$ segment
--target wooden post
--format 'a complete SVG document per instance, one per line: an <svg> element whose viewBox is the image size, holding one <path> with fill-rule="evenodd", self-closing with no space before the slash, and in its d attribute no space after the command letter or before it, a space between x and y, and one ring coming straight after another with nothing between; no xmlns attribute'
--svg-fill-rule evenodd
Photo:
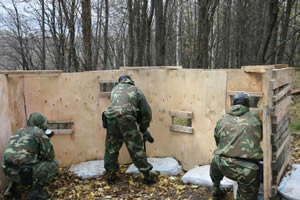
<svg viewBox="0 0 300 200"><path fill-rule="evenodd" d="M273 85L273 81L271 80L272 76L272 70L267 70L266 72L262 74L262 88L263 96L262 101L264 106L263 107L263 149L264 155L263 159L264 163L264 198L265 200L273 198L272 197L272 170L271 166L272 162L272 153L271 136L272 132L271 123L271 117L272 101L273 89L272 91Z"/></svg>

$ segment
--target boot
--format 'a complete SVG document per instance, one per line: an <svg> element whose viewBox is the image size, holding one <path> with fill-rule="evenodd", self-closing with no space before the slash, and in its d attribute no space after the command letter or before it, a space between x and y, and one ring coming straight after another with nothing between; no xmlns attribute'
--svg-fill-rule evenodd
<svg viewBox="0 0 300 200"><path fill-rule="evenodd" d="M149 172L145 173L144 174L143 184L149 185L149 186L154 184L157 183L156 177L151 173Z"/></svg>
<svg viewBox="0 0 300 200"><path fill-rule="evenodd" d="M113 174L109 175L108 175L107 179L107 183L110 185L112 185L118 182L120 179L114 172Z"/></svg>
<svg viewBox="0 0 300 200"><path fill-rule="evenodd" d="M219 189L217 191L213 192L213 200L221 200L225 199L226 193L226 191Z"/></svg>
<svg viewBox="0 0 300 200"><path fill-rule="evenodd" d="M9 182L8 186L4 194L4 198L6 199L10 199L14 197L15 197L16 189L17 186L16 183L15 183L11 181L12 182Z"/></svg>
<svg viewBox="0 0 300 200"><path fill-rule="evenodd" d="M33 200L47 200L50 196L46 193L42 193L42 186L35 184L34 184L31 189L28 193L28 196L27 194L28 199Z"/></svg>

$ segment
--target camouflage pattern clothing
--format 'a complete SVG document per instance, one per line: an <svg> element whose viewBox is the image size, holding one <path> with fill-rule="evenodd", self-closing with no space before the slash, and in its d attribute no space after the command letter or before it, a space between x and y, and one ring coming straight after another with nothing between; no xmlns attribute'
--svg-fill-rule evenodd
<svg viewBox="0 0 300 200"><path fill-rule="evenodd" d="M144 149L142 134L138 129L137 124L137 112L140 111L142 118L140 129L146 130L149 126L152 119L152 114L151 109L144 96L141 90L134 86L134 82L127 78L122 80L119 84L114 87L111 93L111 105L104 113L107 118L107 131L105 147L104 166L107 172L108 177L113 176L118 171L119 167L118 159L119 151L123 143L125 143L131 158L136 167L144 174L147 174L152 169L152 165L147 162L147 158Z"/></svg>
<svg viewBox="0 0 300 200"><path fill-rule="evenodd" d="M259 183L257 162L263 158L263 154L260 146L260 142L262 138L262 126L259 120L250 112L248 107L241 105L234 105L227 114L217 122L217 125L215 129L215 139L217 148L214 152L214 157L211 164L210 175L214 185L214 190L215 192L219 190L220 182L224 176L238 182L238 189L237 200L252 200L257 199Z"/></svg>
<svg viewBox="0 0 300 200"><path fill-rule="evenodd" d="M36 183L40 185L44 185L48 183L54 176L58 167L58 163L55 159L55 153L52 145L48 137L41 128L46 129L47 127L47 119L38 113L33 113L29 118L28 122L26 127L19 130L13 135L10 138L7 149L4 153L4 158L2 167L4 173L8 178L11 182L21 183L21 179L19 175L19 168L25 165L29 165L33 167L33 179Z"/></svg>

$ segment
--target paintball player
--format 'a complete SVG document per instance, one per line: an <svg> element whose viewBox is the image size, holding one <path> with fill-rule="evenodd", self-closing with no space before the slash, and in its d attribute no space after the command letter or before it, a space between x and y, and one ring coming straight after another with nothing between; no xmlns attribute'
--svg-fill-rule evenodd
<svg viewBox="0 0 300 200"><path fill-rule="evenodd" d="M220 182L224 176L238 182L237 200L257 200L259 185L259 168L258 163L263 157L263 153L260 146L260 142L262 138L262 125L258 118L249 111L249 97L247 93L237 93L233 98L232 107L217 123L214 135L217 147L214 154L210 169L210 174L213 184L213 200L223 199L226 194L220 187Z"/></svg>
<svg viewBox="0 0 300 200"><path fill-rule="evenodd" d="M134 82L128 74L124 74L119 77L118 84L112 89L111 96L111 106L108 107L102 116L104 118L103 123L104 128L107 128L107 132L105 144L104 166L107 174L107 181L109 184L113 184L119 179L116 173L117 173L119 169L118 156L121 147L124 141L134 164L144 176L143 183L150 185L156 183L156 179L150 171L153 167L147 160L144 146L142 133L146 133L144 137L150 133L146 130L150 125L152 118L152 111L142 91L135 86ZM138 131L137 123L139 118L141 119L138 125L140 126ZM140 115L138 117L138 110Z"/></svg>
<svg viewBox="0 0 300 200"><path fill-rule="evenodd" d="M44 185L48 184L55 175L59 165L55 158L55 153L52 145L50 142L50 138L53 134L47 128L48 121L44 116L36 112L31 114L27 122L27 126L19 130L13 135L10 138L7 148L4 153L4 158L2 167L4 173L7 177L9 182L9 186L5 193L5 198L13 198L16 193L17 185L32 185L27 195L27 199L48 199L49 197L47 193L42 193L42 189Z"/></svg>

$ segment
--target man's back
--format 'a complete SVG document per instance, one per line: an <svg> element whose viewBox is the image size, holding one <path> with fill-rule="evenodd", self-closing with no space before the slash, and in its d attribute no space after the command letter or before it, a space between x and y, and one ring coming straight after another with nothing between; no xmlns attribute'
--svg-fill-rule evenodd
<svg viewBox="0 0 300 200"><path fill-rule="evenodd" d="M41 134L42 130L36 127L30 126L24 128L19 130L13 135L11 137L9 141L8 146L4 154L4 161L7 165L7 163L18 166L18 165L25 164L34 164L38 162L39 142L39 138L44 137L48 137Z"/></svg>
<svg viewBox="0 0 300 200"><path fill-rule="evenodd" d="M218 146L214 153L217 155L234 158L241 158L257 160L261 160L263 155L260 146L260 142L262 138L262 133L261 124L257 118L251 113L247 107L240 105L234 105L231 109L223 118L218 121L215 131L215 137L217 145Z"/></svg>

